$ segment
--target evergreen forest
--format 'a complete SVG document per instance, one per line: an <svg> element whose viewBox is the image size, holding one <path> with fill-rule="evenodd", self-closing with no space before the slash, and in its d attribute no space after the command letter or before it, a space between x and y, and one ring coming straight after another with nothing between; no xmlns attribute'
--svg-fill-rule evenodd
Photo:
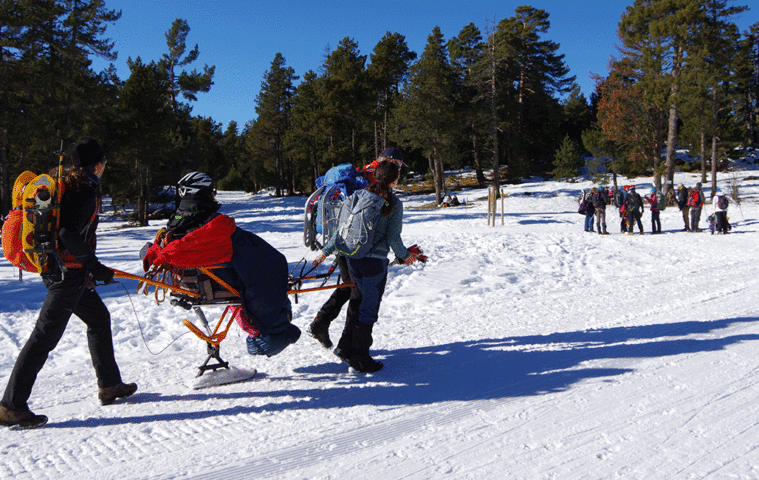
<svg viewBox="0 0 759 480"><path fill-rule="evenodd" d="M733 19L749 8L726 0L632 0L618 23L620 49L606 76L596 78L596 89L588 100L580 91L550 31L550 12L529 6L519 6L510 17L488 23L484 31L471 22L448 39L436 26L421 53L410 50L402 33L388 31L367 54L348 36L326 55L319 71L296 72L278 52L263 76L250 121L241 126L231 121L225 128L212 118L192 115L192 102L213 88L214 65L198 65L201 46L187 44L191 26L181 18L166 26L166 52L157 60L128 59L129 78L119 78L114 67L94 72L92 58L115 61L114 44L106 28L119 20L122 12L108 9L106 0L1 0L0 13L0 213L6 214L10 206L14 178L25 169L40 173L57 163L57 151L85 137L94 137L106 147L109 170L102 187L116 205L134 205L136 221L146 225L153 196L191 170L205 171L217 180L218 188L255 192L269 188L278 196L312 192L315 179L337 163L364 165L389 146L401 147L411 170L430 178L439 204L445 192L445 169L472 167L479 185L517 183L529 175L576 176L588 156L598 159L593 167L607 173L655 175L657 186L668 192L677 165L676 148L688 148L701 157L702 176L719 170L730 148L759 146L759 22L740 32Z"/></svg>

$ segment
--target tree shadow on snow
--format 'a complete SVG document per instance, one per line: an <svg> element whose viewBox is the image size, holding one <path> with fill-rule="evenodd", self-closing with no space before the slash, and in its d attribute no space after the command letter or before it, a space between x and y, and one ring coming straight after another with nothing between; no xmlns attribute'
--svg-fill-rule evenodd
<svg viewBox="0 0 759 480"><path fill-rule="evenodd" d="M759 340L759 334L729 335L714 339L714 332L736 324L756 322L759 318L749 317L706 322L695 321L527 336L457 342L442 345L392 350L373 349L373 355L385 362L385 368L374 375L347 374L347 365L338 362L302 367L294 370L302 375L296 381L312 380L315 388L302 388L266 390L268 382L287 382L288 378L267 377L267 382L248 382L252 385L249 391L215 392L211 389L184 394L137 393L130 402L192 402L225 399L283 398L284 402L274 402L259 406L235 406L226 409L161 413L136 417L99 418L51 423L48 428L64 428L209 418L224 415L248 414L304 409L324 409L369 405L379 407L394 407L431 404L449 401L493 400L543 395L567 390L577 383L591 378L614 377L634 371L634 367L583 365L589 362L663 357L720 350L739 342ZM713 338L687 338L709 333Z"/></svg>

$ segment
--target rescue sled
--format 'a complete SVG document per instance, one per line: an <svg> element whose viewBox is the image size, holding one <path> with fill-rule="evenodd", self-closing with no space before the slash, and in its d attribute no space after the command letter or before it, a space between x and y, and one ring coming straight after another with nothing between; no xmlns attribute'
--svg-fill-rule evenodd
<svg viewBox="0 0 759 480"><path fill-rule="evenodd" d="M221 358L220 347L235 320L243 327L248 319L243 310L240 292L222 278L224 267L219 265L200 267L176 267L164 264L160 268L147 272L143 277L114 269L114 278L132 279L139 282L138 291L147 295L153 294L157 304L163 303L166 299L168 291L169 304L194 312L197 324L185 318L181 321L193 334L206 343L206 358L199 367L192 387L198 388L242 381L252 378L258 372L254 371L237 369ZM297 303L297 295L304 293L351 286L354 284L341 284L339 277L336 284L328 284L336 265L336 261L326 274L311 274L312 269L305 272L306 263L299 262L293 270L300 268L300 274L297 278L291 273L288 279L287 295L294 295ZM225 306L223 311L217 321L209 321L202 309L206 306ZM244 328L247 333L256 336L255 327L248 321L249 328ZM316 287L316 281L322 281ZM203 377L210 370L210 375Z"/></svg>

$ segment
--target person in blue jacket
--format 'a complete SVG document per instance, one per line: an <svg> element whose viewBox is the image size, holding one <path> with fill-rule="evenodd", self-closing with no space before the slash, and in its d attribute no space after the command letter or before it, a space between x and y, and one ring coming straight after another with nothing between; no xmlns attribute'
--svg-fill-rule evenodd
<svg viewBox="0 0 759 480"><path fill-rule="evenodd" d="M381 211L381 216L376 228L371 248L363 258L347 258L349 272L355 283L351 290L351 294L345 327L333 353L356 371L369 373L378 371L383 367L382 363L374 360L369 353L369 349L373 342L372 333L374 325L377 321L380 304L386 284L388 272L388 255L391 249L397 257L407 264L426 259L421 250L415 247L411 249L405 247L401 238L403 211L403 204L391 190L399 178L399 166L393 162L381 162L374 172L375 182L366 189L384 198L386 202ZM335 235L327 243L313 262L316 267L335 251Z"/></svg>

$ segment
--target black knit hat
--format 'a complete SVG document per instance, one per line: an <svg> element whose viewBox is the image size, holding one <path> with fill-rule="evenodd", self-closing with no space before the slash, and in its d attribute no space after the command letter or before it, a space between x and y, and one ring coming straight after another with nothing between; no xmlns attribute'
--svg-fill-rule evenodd
<svg viewBox="0 0 759 480"><path fill-rule="evenodd" d="M71 155L74 166L79 166L84 169L90 169L105 159L104 151L96 140L92 139L85 139L75 144L71 151Z"/></svg>

